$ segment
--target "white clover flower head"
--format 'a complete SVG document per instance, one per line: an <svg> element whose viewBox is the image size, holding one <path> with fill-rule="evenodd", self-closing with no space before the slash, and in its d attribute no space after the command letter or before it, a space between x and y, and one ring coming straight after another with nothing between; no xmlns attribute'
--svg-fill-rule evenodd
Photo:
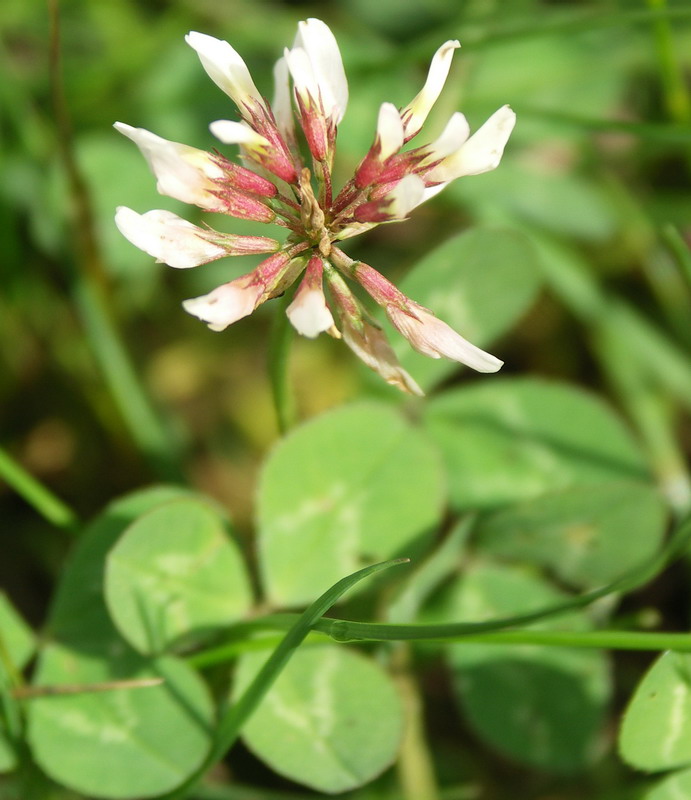
<svg viewBox="0 0 691 800"><path fill-rule="evenodd" d="M347 257L339 243L381 224L404 220L416 208L455 179L496 169L515 123L515 115L507 105L499 109L472 136L464 115L454 112L440 137L426 145L405 149L408 142L418 134L444 86L458 41L447 41L435 52L422 90L403 109L385 101L380 107L372 144L349 181L336 193L332 184L337 132L348 102L348 85L336 38L324 22L312 18L299 23L296 37L274 68L275 93L271 104L260 94L242 57L226 42L196 31L185 37L211 79L235 102L240 119L215 120L209 130L222 144L239 146L242 163L162 138L146 130L116 122L115 128L138 146L156 177L158 192L209 211L281 226L288 234L283 244L271 237L230 235L192 224L170 212L156 209L142 214L120 206L115 223L126 238L154 258L175 268L191 268L229 255L271 254L249 273L183 304L184 309L218 332L253 312L259 304L279 295L303 275L286 313L298 333L312 339L322 333L343 339L353 352L390 384L410 394L423 394L418 385L399 363L380 326L371 319L347 282L360 284L416 350L432 358L447 357L483 372L496 372L503 363L470 343L427 309L409 299L372 267ZM298 133L302 132L312 164L306 167Z"/></svg>

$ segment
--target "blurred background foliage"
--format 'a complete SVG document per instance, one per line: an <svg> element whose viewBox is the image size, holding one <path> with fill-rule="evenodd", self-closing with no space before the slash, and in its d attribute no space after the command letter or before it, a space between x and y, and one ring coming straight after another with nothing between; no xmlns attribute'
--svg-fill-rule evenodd
<svg viewBox="0 0 691 800"><path fill-rule="evenodd" d="M1 109L0 447L86 519L111 498L154 480L182 478L228 507L239 531L250 532L257 467L278 434L266 361L271 335L272 304L218 335L181 311L180 303L250 269L257 259L224 260L190 271L172 271L134 248L114 228L115 207L166 208L194 220L194 211L156 193L154 181L136 148L111 129L115 119L149 129L167 138L207 149L213 146L208 121L235 115L228 99L210 82L182 37L191 29L229 40L245 58L259 88L271 97L271 65L293 37L297 20L318 15L334 29L343 55L352 95L338 138L337 182L346 180L371 143L379 105L384 99L403 106L420 89L432 52L447 38L461 41L448 84L425 129L431 139L456 108L465 112L474 130L498 106L510 102L519 120L499 170L459 181L402 225L383 226L346 249L397 280L436 246L474 224L492 223L526 234L541 256L533 307L491 349L506 362L505 372L553 377L594 389L620 410L644 446L659 483L678 510L688 507L691 391L691 191L691 8L686 0L601 0L594 2L531 0L336 0L310 3L239 0L73 0L60 6L62 81L76 170L66 175L50 68L50 18L45 3L4 0L0 9ZM40 623L68 542L1 482L0 581L31 623ZM322 337L292 342L290 370L300 420L363 394L405 403L363 370L343 344ZM249 223L214 219L228 230L265 233ZM434 377L449 384L478 378L448 370ZM411 359L410 369L423 371L422 360Z"/></svg>

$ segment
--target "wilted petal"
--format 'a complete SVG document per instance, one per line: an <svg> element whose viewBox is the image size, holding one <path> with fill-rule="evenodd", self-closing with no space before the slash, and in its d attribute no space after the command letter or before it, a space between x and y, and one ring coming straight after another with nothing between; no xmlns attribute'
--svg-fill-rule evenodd
<svg viewBox="0 0 691 800"><path fill-rule="evenodd" d="M133 244L159 261L175 268L191 268L228 255L225 248L206 239L207 232L171 212L164 210L152 210L141 215L126 207L118 207L115 217L116 225L122 234Z"/></svg>
<svg viewBox="0 0 691 800"><path fill-rule="evenodd" d="M247 113L247 109L256 104L264 106L264 102L252 79L249 71L244 61L229 43L198 32L191 32L185 37L187 42L198 54L203 67L213 82L235 102L244 117Z"/></svg>
<svg viewBox="0 0 691 800"><path fill-rule="evenodd" d="M385 308L392 323L417 351L432 358L446 357L464 364L480 372L491 373L498 371L502 367L503 362L470 343L445 323L415 303L409 312L391 304Z"/></svg>
<svg viewBox="0 0 691 800"><path fill-rule="evenodd" d="M207 323L209 328L214 331L221 331L238 320L251 314L259 304L263 291L263 285L256 283L248 283L246 275L233 281L218 287L208 294L183 301L183 308L190 314Z"/></svg>
<svg viewBox="0 0 691 800"><path fill-rule="evenodd" d="M401 111L401 116L404 122L406 140L410 139L420 131L430 111L442 90L448 76L454 50L460 47L460 43L456 40L451 40L446 42L438 49L433 57L425 84L419 94Z"/></svg>
<svg viewBox="0 0 691 800"><path fill-rule="evenodd" d="M333 317L327 305L322 285L323 262L319 256L313 256L310 260L303 279L291 303L286 310L287 315L292 325L300 334L310 338L315 338L321 333L329 330L335 327Z"/></svg>
<svg viewBox="0 0 691 800"><path fill-rule="evenodd" d="M358 327L354 326L348 317L342 317L342 335L345 342L351 349L367 366L378 374L388 383L407 393L423 397L424 392L411 376L400 364L383 331L363 319Z"/></svg>
<svg viewBox="0 0 691 800"><path fill-rule="evenodd" d="M447 182L460 177L479 174L495 169L500 163L504 149L515 124L516 116L507 104L497 111L454 153L443 159L441 163L424 176L427 182Z"/></svg>
<svg viewBox="0 0 691 800"><path fill-rule="evenodd" d="M322 97L325 111L337 126L342 119L346 109L348 98L348 85L338 44L329 27L319 19L311 18L299 23L295 46L304 50L311 64L313 74Z"/></svg>
<svg viewBox="0 0 691 800"><path fill-rule="evenodd" d="M114 128L133 141L139 148L157 179L157 190L162 194L211 211L220 211L223 205L213 193L217 188L214 181L223 177L223 171L209 153L189 146L164 139L147 130L116 122Z"/></svg>

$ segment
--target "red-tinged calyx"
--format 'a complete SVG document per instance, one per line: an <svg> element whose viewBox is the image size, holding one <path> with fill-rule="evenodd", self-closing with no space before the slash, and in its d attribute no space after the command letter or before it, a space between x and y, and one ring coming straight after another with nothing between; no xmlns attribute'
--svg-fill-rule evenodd
<svg viewBox="0 0 691 800"><path fill-rule="evenodd" d="M251 153L259 162L264 167L278 177L290 184L295 182L297 178L297 172L295 163L288 146L278 128L270 110L261 107L256 109L252 121L252 127L269 142L269 146Z"/></svg>
<svg viewBox="0 0 691 800"><path fill-rule="evenodd" d="M263 197L272 198L278 194L278 190L275 184L266 178L247 168L230 161L220 154L216 154L216 160L219 166L223 171L223 177L218 183L226 184L230 187L245 192L249 192Z"/></svg>
<svg viewBox="0 0 691 800"><path fill-rule="evenodd" d="M222 205L220 210L232 217L267 223L275 221L276 213L260 198L227 186L221 185L214 193Z"/></svg>

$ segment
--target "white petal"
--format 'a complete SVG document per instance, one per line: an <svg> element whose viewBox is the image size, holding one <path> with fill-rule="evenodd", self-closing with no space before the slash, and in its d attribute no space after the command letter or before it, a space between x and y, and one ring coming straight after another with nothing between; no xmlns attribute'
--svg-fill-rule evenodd
<svg viewBox="0 0 691 800"><path fill-rule="evenodd" d="M390 214L396 219L403 219L415 208L425 200L425 185L422 179L412 173L404 177L386 197L391 201L385 211Z"/></svg>
<svg viewBox="0 0 691 800"><path fill-rule="evenodd" d="M272 105L272 109L279 129L283 135L290 139L294 139L294 118L292 104L292 98L290 88L290 75L286 58L282 57L276 63L274 67L274 82L275 90Z"/></svg>
<svg viewBox="0 0 691 800"><path fill-rule="evenodd" d="M270 147L270 142L264 137L255 131L245 123L228 120L218 120L210 123L209 128L212 134L218 139L225 144L238 144L250 147Z"/></svg>
<svg viewBox="0 0 691 800"><path fill-rule="evenodd" d="M460 47L460 43L456 40L449 40L438 49L433 57L425 84L418 94L401 113L405 126L406 138L409 139L418 133L442 90L448 76L454 50Z"/></svg>
<svg viewBox="0 0 691 800"><path fill-rule="evenodd" d="M390 103L383 103L379 112L377 126L377 134L381 149L379 158L382 162L399 151L403 145L404 141L404 127L399 113L396 107Z"/></svg>
<svg viewBox="0 0 691 800"><path fill-rule="evenodd" d="M243 286L236 281L232 281L217 288L209 294L183 301L183 308L190 314L207 323L210 330L221 331L236 321L251 314L256 307L264 289L261 285Z"/></svg>
<svg viewBox="0 0 691 800"><path fill-rule="evenodd" d="M334 319L327 306L323 291L316 289L309 289L298 293L285 311L292 325L300 334L309 338L316 338L319 334L328 330L334 326Z"/></svg>
<svg viewBox="0 0 691 800"><path fill-rule="evenodd" d="M464 115L459 112L455 112L450 119L440 136L428 146L431 155L425 160L431 162L447 157L459 149L467 140L469 136L469 125Z"/></svg>
<svg viewBox="0 0 691 800"><path fill-rule="evenodd" d="M291 49L286 48L284 51L284 57L295 86L296 93L303 95L308 92L316 102L320 94L320 88L311 63L306 51L300 47L295 47Z"/></svg>
<svg viewBox="0 0 691 800"><path fill-rule="evenodd" d="M185 38L187 43L198 53L202 65L209 76L219 88L231 97L243 114L245 105L257 102L264 106L263 100L251 77L250 73L244 61L229 43L199 32L190 32Z"/></svg>
<svg viewBox="0 0 691 800"><path fill-rule="evenodd" d="M348 86L341 56L336 39L327 25L319 19L312 18L299 23L295 45L305 50L312 65L313 71L322 93L326 113L333 118L336 125L342 120L348 102Z"/></svg>
<svg viewBox="0 0 691 800"><path fill-rule="evenodd" d="M446 357L464 364L480 372L491 373L498 371L504 363L500 360L470 343L444 322L428 312L416 307L414 316L394 306L387 306L387 312L392 323L409 341L414 348L424 355L434 358Z"/></svg>
<svg viewBox="0 0 691 800"><path fill-rule="evenodd" d="M122 234L133 244L159 261L175 268L190 268L218 259L228 254L224 248L203 238L205 231L171 212L164 210L153 210L141 215L126 207L118 207L115 217L116 225Z"/></svg>
<svg viewBox="0 0 691 800"><path fill-rule="evenodd" d="M515 124L516 116L507 104L497 111L463 144L459 150L449 156L426 176L428 181L449 181L459 177L479 174L495 169L500 163L504 149Z"/></svg>
<svg viewBox="0 0 691 800"><path fill-rule="evenodd" d="M139 148L157 179L157 188L160 193L188 203L192 203L208 210L220 210L220 204L217 198L211 193L214 189L213 179L223 177L223 172L210 154L192 147L164 139L147 130L116 122L114 128L133 141Z"/></svg>

